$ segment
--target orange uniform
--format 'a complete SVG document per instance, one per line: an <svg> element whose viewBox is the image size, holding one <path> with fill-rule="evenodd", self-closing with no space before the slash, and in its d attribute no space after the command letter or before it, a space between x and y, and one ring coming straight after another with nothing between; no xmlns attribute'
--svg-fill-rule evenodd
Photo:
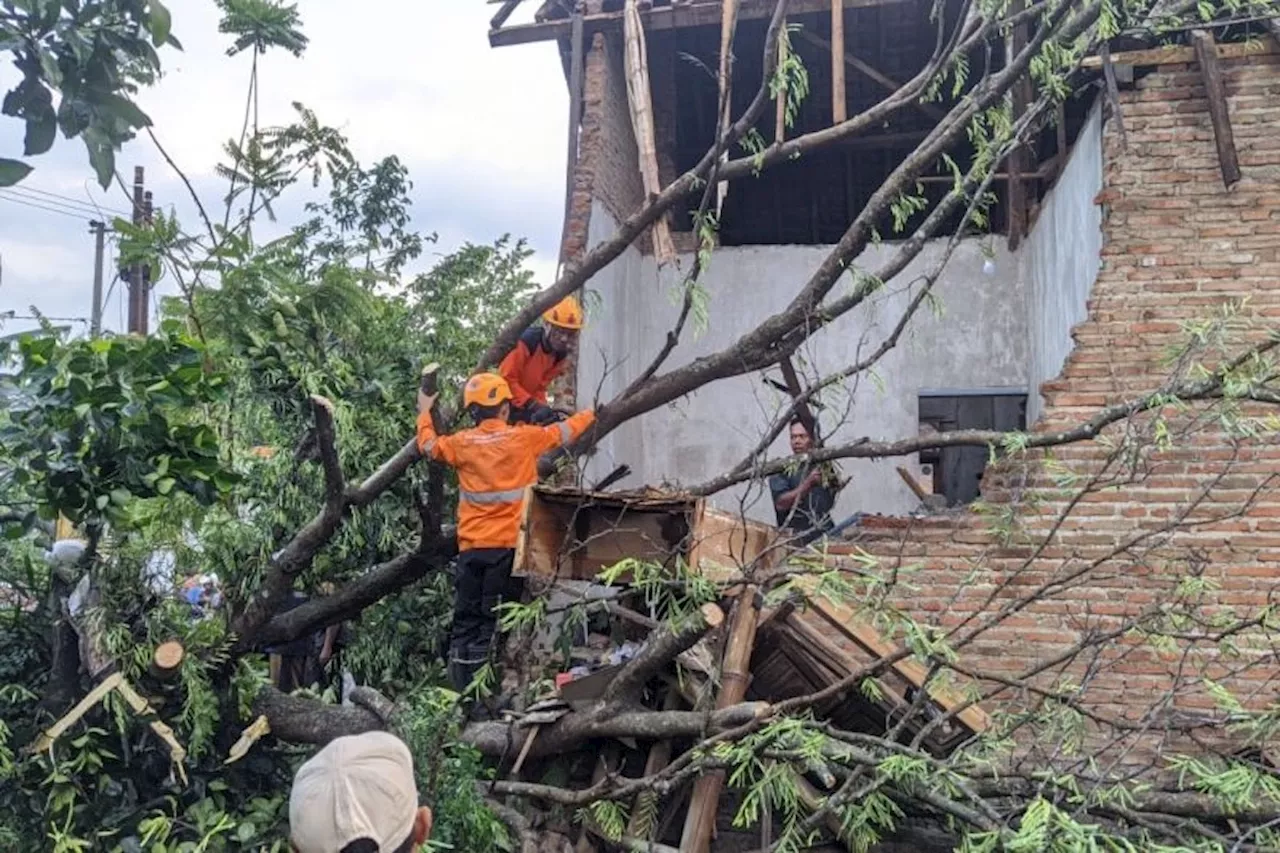
<svg viewBox="0 0 1280 853"><path fill-rule="evenodd" d="M575 440L595 421L594 411L577 412L565 421L547 426L509 425L497 418L485 420L476 427L450 435L437 435L428 412L420 414L417 423L417 444L422 454L453 467L458 471L459 495L457 540L460 551L495 548L515 548L520 527L525 489L538 481L537 462L541 454Z"/></svg>
<svg viewBox="0 0 1280 853"><path fill-rule="evenodd" d="M547 402L546 390L552 381L564 371L566 359L547 350L543 343L545 332L543 328L534 326L525 331L516 345L501 362L499 371L510 387L512 395L512 407L523 410L532 401L545 406Z"/></svg>

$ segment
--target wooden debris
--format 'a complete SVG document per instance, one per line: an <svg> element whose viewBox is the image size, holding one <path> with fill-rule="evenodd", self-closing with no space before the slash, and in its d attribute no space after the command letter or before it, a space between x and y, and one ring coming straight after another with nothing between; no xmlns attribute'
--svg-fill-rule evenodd
<svg viewBox="0 0 1280 853"><path fill-rule="evenodd" d="M637 0L624 0L624 59L626 72L627 92L633 130L637 145L642 185L647 196L655 196L661 192L656 146L656 138L644 30L637 6ZM652 231L654 254L660 267L672 262L677 258L667 218L664 214L653 223Z"/></svg>
<svg viewBox="0 0 1280 853"><path fill-rule="evenodd" d="M155 717L155 710L122 678L114 687L138 717L152 717L148 727L169 747L171 761L184 786L188 783L183 762L186 756L186 750L176 739L171 728L162 721Z"/></svg>
<svg viewBox="0 0 1280 853"><path fill-rule="evenodd" d="M256 742L271 731L267 715L259 715L257 719L244 730L237 741L230 749L224 764L234 763L244 757Z"/></svg>
<svg viewBox="0 0 1280 853"><path fill-rule="evenodd" d="M1209 31L1199 29L1192 31L1191 36L1206 91L1208 106L1214 133L1220 167L1225 187L1229 190L1240 180L1241 174L1230 117L1224 82L1213 37Z"/></svg>
<svg viewBox="0 0 1280 853"><path fill-rule="evenodd" d="M123 674L116 672L104 679L68 712L40 735L27 749L28 753L33 754L45 751L69 728L77 722L119 684L123 682Z"/></svg>
<svg viewBox="0 0 1280 853"><path fill-rule="evenodd" d="M905 467L899 466L895 469L901 478L921 501L927 501L931 495L924 489L910 472Z"/></svg>
<svg viewBox="0 0 1280 853"><path fill-rule="evenodd" d="M811 576L797 578L796 586L806 593L811 608L844 636L878 658L884 658L897 654L899 650L863 621L847 606L817 594L817 581ZM927 688L929 696L947 712L969 705L957 713L957 718L974 733L984 732L991 726L990 718L979 706L971 704L955 690L945 686L931 685ZM910 657L893 664L893 669L917 687L924 687L929 672L922 664Z"/></svg>
<svg viewBox="0 0 1280 853"><path fill-rule="evenodd" d="M745 696L749 681L749 666L754 644L760 605L760 593L756 586L748 584L743 586L735 607L722 667L721 687L716 704L717 709L723 709L741 702ZM719 800L725 777L722 770L705 774L696 780L679 849L688 853L708 853Z"/></svg>

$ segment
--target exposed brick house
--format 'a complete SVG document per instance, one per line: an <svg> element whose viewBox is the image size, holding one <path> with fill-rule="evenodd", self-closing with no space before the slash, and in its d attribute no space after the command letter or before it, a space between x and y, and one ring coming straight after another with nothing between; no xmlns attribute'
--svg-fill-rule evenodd
<svg viewBox="0 0 1280 853"><path fill-rule="evenodd" d="M1038 707L1065 681L1095 739L1120 764L1146 759L1157 749L1195 749L1184 723L1216 712L1205 678L1227 684L1248 705L1274 702L1279 672L1269 631L1245 630L1229 645L1212 638L1213 616L1248 619L1272 603L1280 570L1280 448L1268 433L1246 440L1194 409L1168 415L1173 447L1154 451L1152 434L1136 459L1111 459L1119 430L1152 430L1149 419L1122 424L1101 440L1088 440L1002 464L986 473L981 488L990 512L885 521L865 529L859 544L888 568L910 569L909 582L894 591L893 602L918 619L948 629L1007 610L962 652L959 666L983 677L986 691L1000 689L1000 678L1029 678L1037 689L1006 690L999 698L1010 709ZM1032 193L1029 230L1016 248L996 244L996 276L985 274L977 241L963 241L942 297L953 314L920 332L935 349L908 346L888 378L902 385L879 396L859 388L854 407L877 407L877 417L854 421L848 432L893 437L914 431L927 391L943 389L1027 394L1027 429L1045 431L1078 425L1106 406L1158 388L1170 376L1169 349L1185 340L1184 328L1234 304L1255 338L1280 312L1280 57L1269 43L1256 52L1224 51L1221 65L1242 178L1225 188L1203 77L1189 47L1142 59L1136 81L1118 94L1123 127L1102 103L1079 102L1067 113L1068 145ZM609 233L641 200L616 34L591 33L585 63L582 133L564 252L568 259ZM642 481L694 480L737 461L739 448L716 446L745 419L762 386L754 376L726 382L676 411L639 419L613 436L600 465L629 461ZM828 226L815 214L808 236L788 230L756 239L767 226L740 212L736 234L716 256L727 277L712 280L714 340L689 343L685 359L715 347L769 310L769 277L792 264L801 275L817 263ZM630 251L590 285L602 296L579 370L579 388L596 386L603 372L588 361L594 347L616 357L664 328L670 279L643 245ZM680 126L686 67L675 55L706 34L678 29L653 33L649 48L663 181L682 168ZM911 15L912 4L849 10L852 18L873 14L888 37L862 47L890 75L911 63L893 28ZM889 466L855 468L856 507L892 513L904 507ZM1128 629L1170 603L1193 619L1165 650ZM953 322L983 324L982 340L963 346L942 343ZM606 393L629 382L625 367L604 380ZM857 203L857 181L843 185L844 204ZM1202 743L1223 736L1220 727L1197 732ZM823 104L822 80L815 78L813 102ZM1007 540L992 532L993 518L1010 534ZM819 358L849 356L846 350L819 352ZM947 373L961 359L975 369ZM930 385L931 371L952 377Z"/></svg>

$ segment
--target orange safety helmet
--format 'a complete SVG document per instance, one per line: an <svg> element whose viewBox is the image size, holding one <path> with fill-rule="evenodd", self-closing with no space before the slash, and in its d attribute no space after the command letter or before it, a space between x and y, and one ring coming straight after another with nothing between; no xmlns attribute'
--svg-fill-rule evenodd
<svg viewBox="0 0 1280 853"><path fill-rule="evenodd" d="M467 382L464 389L464 406L478 405L486 407L497 406L512 399L512 393L506 380L500 375L493 373L482 373L472 376Z"/></svg>
<svg viewBox="0 0 1280 853"><path fill-rule="evenodd" d="M570 330L581 330L584 324L584 315L579 301L574 296L567 296L554 306L543 313L542 318L546 323Z"/></svg>

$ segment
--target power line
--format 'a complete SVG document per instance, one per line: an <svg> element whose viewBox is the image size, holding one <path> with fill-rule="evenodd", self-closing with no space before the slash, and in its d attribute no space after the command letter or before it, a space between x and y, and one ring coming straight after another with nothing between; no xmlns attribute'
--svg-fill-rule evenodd
<svg viewBox="0 0 1280 853"><path fill-rule="evenodd" d="M73 212L67 209L46 205L15 195L9 195L6 190L0 190L0 200L48 212L83 220L90 217L82 211Z"/></svg>
<svg viewBox="0 0 1280 853"><path fill-rule="evenodd" d="M87 201L37 188L23 183L6 188L7 190L30 197L35 196L34 200L42 201L41 197L48 199L48 203L56 203L66 206L72 206L91 211L97 215L101 215L105 212L127 217L127 213L111 208L101 206L91 198Z"/></svg>
<svg viewBox="0 0 1280 853"><path fill-rule="evenodd" d="M93 219L106 219L110 217L100 209L94 209L38 196L24 195L15 187L10 187L3 190L8 200L18 203L24 203L46 209L54 208L58 211L79 217Z"/></svg>

